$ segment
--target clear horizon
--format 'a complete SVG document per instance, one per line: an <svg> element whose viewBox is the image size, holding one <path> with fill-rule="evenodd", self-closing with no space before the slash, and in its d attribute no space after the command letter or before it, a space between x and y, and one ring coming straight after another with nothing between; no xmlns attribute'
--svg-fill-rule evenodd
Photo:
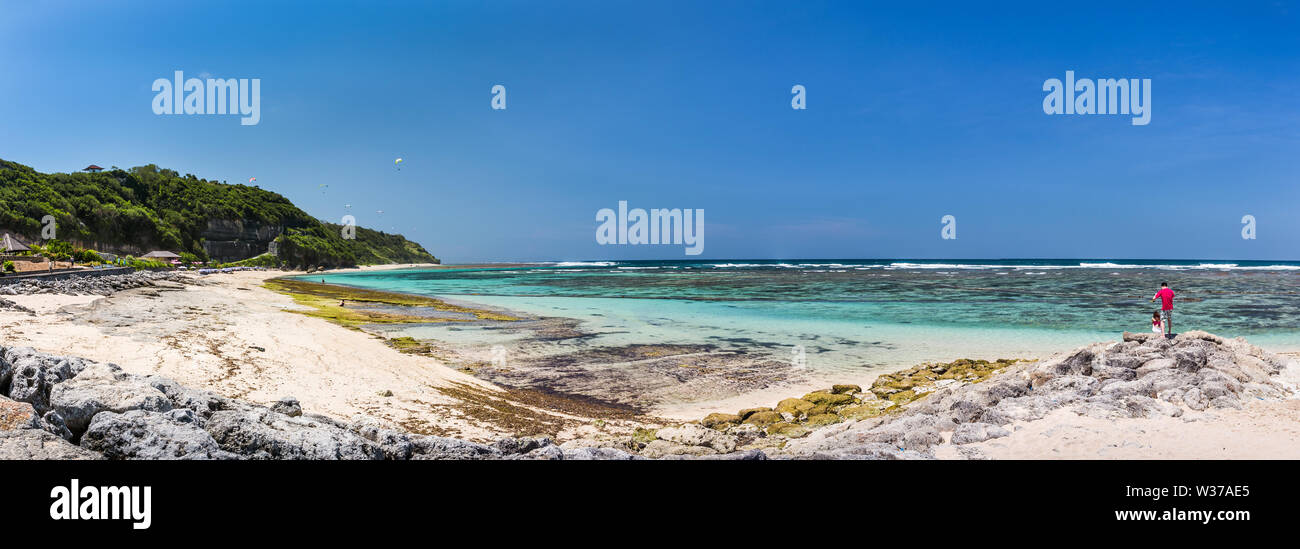
<svg viewBox="0 0 1300 549"><path fill-rule="evenodd" d="M46 172L72 172L91 164L126 167L151 164L213 180L241 183L251 178L327 222L351 212L362 226L405 235L448 263L492 262L832 258L1202 258L1206 261L1293 261L1300 246L1296 158L1300 158L1300 117L1287 98L1300 96L1300 43L1295 6L1287 2L1177 9L1110 4L1065 18L1056 6L1025 2L996 10L971 5L935 9L847 3L669 2L649 6L590 3L319 3L309 11L287 4L243 2L206 6L144 1L96 4L57 2L9 6L0 27L0 126L0 157ZM597 245L595 212L624 200L636 208L698 208L707 212L703 255L684 257L681 246ZM260 122L242 126L238 116L155 115L153 82L179 71L196 78L260 79ZM1129 115L1050 115L1044 112L1045 82L1068 79L1150 79L1149 124L1137 126ZM806 111L790 108L794 85L806 87ZM496 84L507 89L508 109L491 108ZM957 239L940 238L946 215L956 216ZM1245 215L1257 219L1257 239L1241 238Z"/></svg>

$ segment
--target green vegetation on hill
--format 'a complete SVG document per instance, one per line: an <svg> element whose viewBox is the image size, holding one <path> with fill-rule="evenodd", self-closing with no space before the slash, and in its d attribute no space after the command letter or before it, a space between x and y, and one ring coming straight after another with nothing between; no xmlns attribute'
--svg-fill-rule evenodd
<svg viewBox="0 0 1300 549"><path fill-rule="evenodd" d="M127 246L169 250L207 260L203 234L210 220L240 220L285 228L278 238L280 262L290 266L341 266L390 263L429 263L439 261L421 246L400 236L358 227L355 240L343 240L338 225L324 223L307 214L279 194L251 186L210 181L150 165L123 170L117 168L99 173L43 174L21 164L0 160L0 228L33 238L40 234L42 217L52 214L57 222L59 240L98 244L103 247Z"/></svg>

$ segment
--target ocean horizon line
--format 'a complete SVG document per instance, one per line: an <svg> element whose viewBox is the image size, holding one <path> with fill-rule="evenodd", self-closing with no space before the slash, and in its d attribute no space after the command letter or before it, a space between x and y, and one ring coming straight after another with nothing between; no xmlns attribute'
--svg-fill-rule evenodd
<svg viewBox="0 0 1300 549"><path fill-rule="evenodd" d="M1125 258L874 258L786 258L766 259L744 258L726 258L722 259L605 259L492 261L442 263L442 267L499 265L504 266L589 267L645 266L701 266L718 268L807 267L954 268L955 269L1033 267L1054 268L1147 268L1170 267L1216 269L1300 268L1300 260L1220 259L1147 259Z"/></svg>

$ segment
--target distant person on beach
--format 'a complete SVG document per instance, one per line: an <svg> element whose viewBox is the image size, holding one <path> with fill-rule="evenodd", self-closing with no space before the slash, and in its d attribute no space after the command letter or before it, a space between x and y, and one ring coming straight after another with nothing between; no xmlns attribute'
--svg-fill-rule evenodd
<svg viewBox="0 0 1300 549"><path fill-rule="evenodd" d="M1164 329L1164 333L1169 334L1173 334L1171 317L1173 306L1174 293L1168 286L1168 282L1161 283L1161 288L1150 301L1154 302L1158 297L1161 301L1161 305L1160 315Z"/></svg>
<svg viewBox="0 0 1300 549"><path fill-rule="evenodd" d="M1152 319L1152 333L1163 334L1163 325L1161 320L1159 311L1154 311Z"/></svg>

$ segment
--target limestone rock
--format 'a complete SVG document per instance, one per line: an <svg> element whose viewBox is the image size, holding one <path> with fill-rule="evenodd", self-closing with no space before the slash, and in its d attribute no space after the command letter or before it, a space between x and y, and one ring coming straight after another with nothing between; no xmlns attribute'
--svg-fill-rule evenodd
<svg viewBox="0 0 1300 549"><path fill-rule="evenodd" d="M131 410L124 413L107 412L97 413L81 439L81 447L98 452L111 459L143 459L150 460L237 459L238 456L222 450L213 438L197 424L198 420L192 409L176 409L168 412L159 412L140 410Z"/></svg>
<svg viewBox="0 0 1300 549"><path fill-rule="evenodd" d="M73 441L74 435L68 427L62 417L58 412L52 410L47 412L41 419L39 427L66 440Z"/></svg>
<svg viewBox="0 0 1300 549"><path fill-rule="evenodd" d="M292 417L297 417L302 415L302 408L298 400L293 397L283 397L270 406L271 410Z"/></svg>
<svg viewBox="0 0 1300 549"><path fill-rule="evenodd" d="M734 451L736 446L736 438L702 426L698 424L689 423L679 426L660 429L657 434L658 438L666 441L689 446L706 446L720 453L728 453Z"/></svg>
<svg viewBox="0 0 1300 549"><path fill-rule="evenodd" d="M681 444L665 440L660 439L649 442L641 451L641 455L653 459L676 455L701 456L719 453L712 448L707 446L698 446Z"/></svg>
<svg viewBox="0 0 1300 549"><path fill-rule="evenodd" d="M84 432L96 414L106 411L121 413L132 410L144 410L162 412L171 410L172 405L167 396L141 378L124 373L114 365L91 364L75 377L54 387L50 396L50 407L59 413L72 433L77 436Z"/></svg>
<svg viewBox="0 0 1300 549"><path fill-rule="evenodd" d="M193 411L202 424L212 413L233 406L230 401L212 392L195 389L183 386L171 379L155 375L145 376L144 381L164 394L172 404L173 408L185 408Z"/></svg>
<svg viewBox="0 0 1300 549"><path fill-rule="evenodd" d="M767 411L765 412L759 412L752 414L743 421L746 423L756 425L761 427L769 425L776 422L783 421L784 419L781 414L775 411Z"/></svg>
<svg viewBox="0 0 1300 549"><path fill-rule="evenodd" d="M307 416L291 417L266 409L255 409L247 411L227 410L215 412L207 422L206 429L215 441L226 451L255 459L373 460L385 458L383 450L376 444L348 430L338 423L320 416Z"/></svg>
<svg viewBox="0 0 1300 549"><path fill-rule="evenodd" d="M834 406L850 404L854 402L852 395L836 393L832 393L823 391L816 391L803 396L801 399L816 404L825 404L829 406Z"/></svg>
<svg viewBox="0 0 1300 549"><path fill-rule="evenodd" d="M413 447L410 459L417 460L473 460L494 459L502 456L497 450L485 445L453 438L416 435L410 437Z"/></svg>
<svg viewBox="0 0 1300 549"><path fill-rule="evenodd" d="M741 422L743 418L741 415L736 414L716 413L712 413L701 420L701 424L711 428L719 425L728 424L737 424Z"/></svg>
<svg viewBox="0 0 1300 549"><path fill-rule="evenodd" d="M348 426L348 430L378 445L384 454L386 460L404 460L411 459L416 449L416 443L411 435L393 429L372 417L364 416L356 419Z"/></svg>
<svg viewBox="0 0 1300 549"><path fill-rule="evenodd" d="M567 450L562 453L565 460L635 460L644 458L615 449L605 448L595 448L590 447L573 450Z"/></svg>
<svg viewBox="0 0 1300 549"><path fill-rule="evenodd" d="M0 395L0 431L9 431L23 429L34 429L40 426L39 417L30 403L24 402L18 402Z"/></svg>
<svg viewBox="0 0 1300 549"><path fill-rule="evenodd" d="M955 445L959 445L980 442L994 438L1009 436L1010 432L999 426L991 424L975 422L977 423L966 423L959 425L951 438L950 442Z"/></svg>
<svg viewBox="0 0 1300 549"><path fill-rule="evenodd" d="M1139 377L1144 376L1155 371L1176 367L1176 363L1173 359L1165 358L1157 358L1146 361L1143 365L1137 368L1136 372Z"/></svg>
<svg viewBox="0 0 1300 549"><path fill-rule="evenodd" d="M8 375L8 397L13 400L30 403L36 412L42 414L50 409L50 397L52 389L57 385L77 375L91 363L79 358L67 358L39 353L30 348L10 348L5 351L6 360L10 365Z"/></svg>
<svg viewBox="0 0 1300 549"><path fill-rule="evenodd" d="M0 460L91 460L104 459L99 454L79 447L58 436L41 429L18 429L20 430L0 431Z"/></svg>

